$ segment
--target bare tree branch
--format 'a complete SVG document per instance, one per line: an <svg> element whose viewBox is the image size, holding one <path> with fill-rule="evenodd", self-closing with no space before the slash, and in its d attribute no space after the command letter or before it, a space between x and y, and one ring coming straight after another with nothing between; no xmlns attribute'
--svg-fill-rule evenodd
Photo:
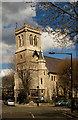
<svg viewBox="0 0 78 120"><path fill-rule="evenodd" d="M76 17L63 9L57 6L51 2L51 6L52 5L60 10L74 18L78 19L78 17Z"/></svg>

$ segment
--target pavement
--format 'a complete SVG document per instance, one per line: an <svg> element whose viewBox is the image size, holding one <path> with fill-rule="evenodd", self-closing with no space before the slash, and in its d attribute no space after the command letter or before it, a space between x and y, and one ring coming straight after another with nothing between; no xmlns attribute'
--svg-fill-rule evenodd
<svg viewBox="0 0 78 120"><path fill-rule="evenodd" d="M37 107L37 104L35 103L21 104L16 103L15 106L20 106L33 107ZM39 106L56 106L54 104L46 103L39 103Z"/></svg>

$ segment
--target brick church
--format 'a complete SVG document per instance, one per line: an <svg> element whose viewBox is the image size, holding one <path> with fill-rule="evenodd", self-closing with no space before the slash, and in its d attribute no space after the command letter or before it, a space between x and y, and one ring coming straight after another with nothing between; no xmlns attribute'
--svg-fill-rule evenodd
<svg viewBox="0 0 78 120"><path fill-rule="evenodd" d="M37 98L41 100L52 100L53 95L54 96L57 96L57 84L58 78L56 72L56 67L60 61L60 59L52 58L45 56L43 56L43 52L41 48L41 35L40 28L35 28L31 27L26 24L24 24L24 26L20 28L16 28L15 30L16 48L15 56L16 66L16 71L14 76L15 82L14 93L15 99L17 102L18 95L21 90L24 90L23 82L24 84L25 80L24 78L22 81L22 79L27 73L28 70L30 74L30 83L28 89L28 98L30 95L30 98L35 99ZM23 77L21 78L18 73L18 71L22 71L23 74L22 75Z"/></svg>

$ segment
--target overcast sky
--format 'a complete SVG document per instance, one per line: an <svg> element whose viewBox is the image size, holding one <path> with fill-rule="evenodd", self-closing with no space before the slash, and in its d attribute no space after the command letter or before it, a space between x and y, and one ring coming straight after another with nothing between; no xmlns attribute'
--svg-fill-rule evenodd
<svg viewBox="0 0 78 120"><path fill-rule="evenodd" d="M18 27L25 25L23 24L26 23L31 26L36 27L38 26L36 22L32 20L34 19L33 18L35 15L35 11L32 10L30 6L30 4L28 4L20 2L16 3L18 2L13 3L15 2L8 2L4 3L3 1L2 6L2 61L3 63L7 63L8 62L10 57L12 56L15 51L16 46L15 43L15 38L14 36L15 32L16 22L18 23Z"/></svg>

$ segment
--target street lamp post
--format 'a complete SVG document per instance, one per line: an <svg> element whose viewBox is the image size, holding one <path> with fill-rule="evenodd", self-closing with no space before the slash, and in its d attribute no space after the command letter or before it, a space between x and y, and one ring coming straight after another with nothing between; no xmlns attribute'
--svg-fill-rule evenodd
<svg viewBox="0 0 78 120"><path fill-rule="evenodd" d="M58 82L56 82L56 86L57 96L58 98Z"/></svg>
<svg viewBox="0 0 78 120"><path fill-rule="evenodd" d="M73 112L73 102L72 89L72 81L73 83L72 78L72 53L61 53L49 52L49 54L66 54L71 56L71 112Z"/></svg>

